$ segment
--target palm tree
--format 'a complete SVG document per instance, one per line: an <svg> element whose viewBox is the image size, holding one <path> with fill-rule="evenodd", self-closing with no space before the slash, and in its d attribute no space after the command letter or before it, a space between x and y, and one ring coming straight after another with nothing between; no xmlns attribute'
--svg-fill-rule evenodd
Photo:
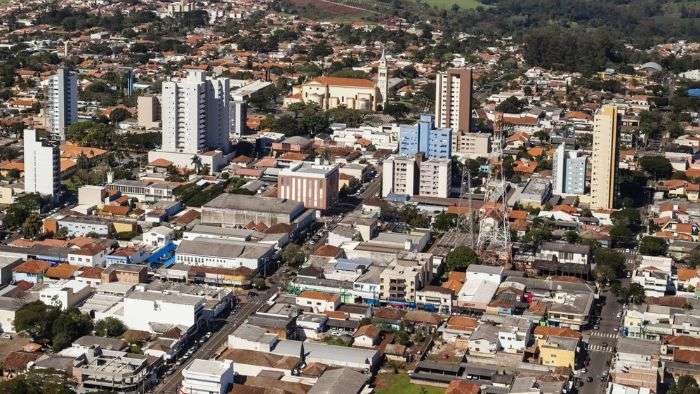
<svg viewBox="0 0 700 394"><path fill-rule="evenodd" d="M196 173L198 174L202 171L203 167L202 161L200 157L196 155L194 155L191 160L191 162L193 166Z"/></svg>

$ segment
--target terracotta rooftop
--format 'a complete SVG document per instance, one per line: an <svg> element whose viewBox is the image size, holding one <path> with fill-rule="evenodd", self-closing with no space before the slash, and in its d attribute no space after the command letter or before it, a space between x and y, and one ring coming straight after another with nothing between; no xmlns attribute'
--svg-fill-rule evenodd
<svg viewBox="0 0 700 394"><path fill-rule="evenodd" d="M327 76L322 76L316 78L312 80L312 83L316 83L324 85L337 86L355 87L362 88L372 88L376 86L375 82L371 80L358 78L331 77Z"/></svg>
<svg viewBox="0 0 700 394"><path fill-rule="evenodd" d="M46 272L50 267L50 263L45 261L37 260L28 260L15 267L14 272L18 273L37 274L42 274Z"/></svg>
<svg viewBox="0 0 700 394"><path fill-rule="evenodd" d="M304 291L297 296L299 298L306 298L311 299L322 300L328 302L335 302L340 297L336 294L326 293L318 291L306 290L308 291Z"/></svg>

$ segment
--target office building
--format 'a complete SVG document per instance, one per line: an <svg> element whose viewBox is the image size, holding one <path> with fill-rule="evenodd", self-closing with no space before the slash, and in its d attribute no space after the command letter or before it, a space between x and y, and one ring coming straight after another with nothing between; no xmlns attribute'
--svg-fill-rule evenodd
<svg viewBox="0 0 700 394"><path fill-rule="evenodd" d="M414 156L393 156L383 161L382 182L382 197L386 197L391 194L405 196L412 196L416 194L418 169L421 161Z"/></svg>
<svg viewBox="0 0 700 394"><path fill-rule="evenodd" d="M301 202L270 197L250 196L224 193L202 206L201 215L201 223L228 227L245 226L251 223L258 224L263 224L268 227L280 223L296 226L304 226L313 221L313 211L305 209Z"/></svg>
<svg viewBox="0 0 700 394"><path fill-rule="evenodd" d="M420 196L446 198L449 197L450 192L451 174L451 159L430 159L420 163L419 174L419 189L418 193Z"/></svg>
<svg viewBox="0 0 700 394"><path fill-rule="evenodd" d="M233 385L234 375L232 360L225 360L219 361L213 360L195 359L189 366L182 371L183 380L180 392L184 394L224 394L228 392L229 386Z"/></svg>
<svg viewBox="0 0 700 394"><path fill-rule="evenodd" d="M125 298L123 304L123 323L130 329L154 332L157 325L184 326L186 330L195 325L202 316L206 297L181 294L167 294L163 292L139 291L134 291Z"/></svg>
<svg viewBox="0 0 700 394"><path fill-rule="evenodd" d="M491 151L491 135L486 133L462 133L457 135L457 150L452 152L455 155L470 159L484 158L488 158Z"/></svg>
<svg viewBox="0 0 700 394"><path fill-rule="evenodd" d="M612 209L614 206L614 201L616 185L616 174L618 167L618 139L621 116L619 116L618 109L612 105L603 105L596 113L594 119L593 142L591 166L592 167L591 180L591 209Z"/></svg>
<svg viewBox="0 0 700 394"><path fill-rule="evenodd" d="M582 195L585 191L585 182L588 157L579 155L577 151L567 151L563 142L555 151L553 163L553 193L556 195Z"/></svg>
<svg viewBox="0 0 700 394"><path fill-rule="evenodd" d="M450 158L452 153L452 130L449 128L436 128L434 120L435 118L431 115L421 115L419 122L415 125L401 125L399 133L399 154L406 156L412 156L422 152L428 159L439 158Z"/></svg>
<svg viewBox="0 0 700 394"><path fill-rule="evenodd" d="M230 149L229 135L230 129L230 89L229 78L207 78L202 70L189 70L186 78L163 82L161 101L162 144L161 150L149 151L149 163L159 159L169 160L174 166L193 168L199 164L209 167L210 172L216 171L226 163L223 154L227 154ZM192 156L196 156L200 159L197 165Z"/></svg>
<svg viewBox="0 0 700 394"><path fill-rule="evenodd" d="M435 117L435 123L438 128L452 128L453 151L457 151L458 147L459 135L470 131L471 115L472 108L471 104L472 86L472 70L468 68L456 68L437 73L436 80Z"/></svg>
<svg viewBox="0 0 700 394"><path fill-rule="evenodd" d="M59 69L56 74L52 75L48 80L48 90L47 94L48 100L47 111L48 129L52 138L56 140L65 141L65 129L71 124L77 122L77 98L78 94L77 81L77 76L75 72L65 69Z"/></svg>
<svg viewBox="0 0 700 394"><path fill-rule="evenodd" d="M325 210L329 208L338 201L338 193L339 169L338 165L328 165L314 164L307 162L297 162L290 166L280 171L278 177L278 197L285 199L302 202L306 208Z"/></svg>
<svg viewBox="0 0 700 394"><path fill-rule="evenodd" d="M139 96L137 100L137 122L138 126L147 129L152 128L156 128L160 126L161 112L160 102L156 96L149 95L147 96Z"/></svg>
<svg viewBox="0 0 700 394"><path fill-rule="evenodd" d="M37 141L36 136L36 130L30 129L24 129L24 189L26 193L38 193L42 195L53 196L57 196L60 188L60 156L59 147L55 144L44 141Z"/></svg>

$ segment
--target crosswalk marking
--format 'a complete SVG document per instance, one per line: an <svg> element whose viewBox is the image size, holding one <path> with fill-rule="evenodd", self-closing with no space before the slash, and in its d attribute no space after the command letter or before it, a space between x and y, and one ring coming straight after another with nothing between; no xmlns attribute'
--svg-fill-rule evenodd
<svg viewBox="0 0 700 394"><path fill-rule="evenodd" d="M617 333L611 333L605 332L595 331L591 333L591 336L609 338L613 338L617 337Z"/></svg>
<svg viewBox="0 0 700 394"><path fill-rule="evenodd" d="M608 346L609 347L604 347L601 345L589 345L588 348L589 351L606 352L610 352L613 350Z"/></svg>

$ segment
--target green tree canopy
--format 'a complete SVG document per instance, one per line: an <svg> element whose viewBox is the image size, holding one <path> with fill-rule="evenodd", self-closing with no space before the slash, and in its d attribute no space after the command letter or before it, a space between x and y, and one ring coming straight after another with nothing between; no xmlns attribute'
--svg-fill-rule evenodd
<svg viewBox="0 0 700 394"><path fill-rule="evenodd" d="M670 178L673 173L673 169L671 164L669 160L662 156L644 156L639 159L639 163L643 170L650 174L655 179L666 179Z"/></svg>
<svg viewBox="0 0 700 394"><path fill-rule="evenodd" d="M95 325L95 334L99 336L108 337L117 337L123 334L128 328L123 324L121 320L110 316L98 321Z"/></svg>
<svg viewBox="0 0 700 394"><path fill-rule="evenodd" d="M479 262L479 258L477 254L470 248L466 246L459 246L454 249L448 253L446 257L446 261L447 267L449 271L465 271L469 265Z"/></svg>
<svg viewBox="0 0 700 394"><path fill-rule="evenodd" d="M639 249L639 253L644 255L655 256L660 256L665 255L668 245L664 239L656 237L650 236L646 236L642 238Z"/></svg>
<svg viewBox="0 0 700 394"><path fill-rule="evenodd" d="M691 376L683 375L673 382L667 393L670 394L700 394L700 389L695 379Z"/></svg>
<svg viewBox="0 0 700 394"><path fill-rule="evenodd" d="M283 263L288 265L292 267L298 267L305 262L306 256L304 252L300 246L291 242L290 244L286 245L280 253L280 258Z"/></svg>

